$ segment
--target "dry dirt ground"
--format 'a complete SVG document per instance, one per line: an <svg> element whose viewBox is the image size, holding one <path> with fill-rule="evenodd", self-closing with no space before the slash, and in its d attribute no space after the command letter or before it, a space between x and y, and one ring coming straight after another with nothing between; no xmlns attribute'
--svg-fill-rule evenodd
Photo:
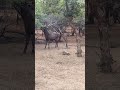
<svg viewBox="0 0 120 90"><path fill-rule="evenodd" d="M19 42L21 41L15 42L17 41L7 43L7 41L5 40L2 42L1 38L0 41L0 90L31 90L30 85L33 84L34 80L34 54L33 56L30 52L31 48L26 55L22 54L23 49L24 45L23 41Z"/></svg>
<svg viewBox="0 0 120 90"><path fill-rule="evenodd" d="M89 73L88 76L89 77L89 81L87 85L89 85L90 88L87 90L91 89L89 90L120 90L120 59L119 61L120 57L120 41L119 43L120 35L120 26L119 24L114 26L113 26L111 31L110 32L110 36L111 36L110 40L112 47L113 47L115 48L111 48L111 53L113 57L113 59L117 61L117 62L112 65L113 71L112 73L102 73L98 72L96 65L96 62L99 62L99 56L95 53L96 51L99 52L99 48L93 47L95 46L99 46L99 36L97 31L95 30L97 30L94 25L90 25L85 29L88 30L86 34L87 34L86 43L85 42L86 46L88 43L89 47L84 48L86 49L85 57L86 55L85 60L86 64L85 65L87 68L85 71ZM88 79L88 78L86 79L87 81ZM88 55L90 56L87 56ZM87 70L88 69L88 72Z"/></svg>
<svg viewBox="0 0 120 90"><path fill-rule="evenodd" d="M84 43L82 43L83 57L79 58L75 56L76 50L76 45L70 38L69 45L68 43L69 47L68 49L65 48L65 44L61 43L59 45L59 50L58 48L54 48L54 44L50 45L51 49L50 50L46 49L45 51L44 46L44 44L40 41L36 42L35 63L35 72L36 86L36 90L85 90L85 58L84 56L85 50ZM0 90L18 90L19 87L19 90L31 90L28 88L33 81L32 76L34 75L34 71L30 71L33 70L34 66L32 66L34 62L34 56L29 52L31 52L29 48L27 55L23 55L22 52L24 45L24 38L23 36L21 40L21 35L19 38L19 35L15 35L16 40L12 39L9 42L3 39L0 39ZM92 83L93 87L98 86L96 90L120 90L120 59L120 53L119 55L120 48L120 44L119 40L120 36L120 27L115 26L116 30L111 31L111 41L113 45L115 48L110 49L112 50L113 59L117 61L118 62L113 65L113 68L115 72L106 74L101 73L97 72L93 72L90 77L96 80L98 82ZM86 62L88 62L91 68L90 67L90 71L94 70L96 64L96 60L100 59L99 58L95 53L96 48L92 47L88 47L88 49L90 57L87 61L86 57ZM86 42L88 38L89 38L93 39L90 41L91 45L95 46L97 41L95 41L98 36L98 34L93 34L95 35L90 35L90 37L86 38ZM66 51L70 53L69 57L66 55L62 55L62 51ZM89 27L91 33L94 33L93 26ZM91 89L89 90L93 90L95 89ZM10 36L8 35L7 35L5 36ZM33 60L30 59L33 58Z"/></svg>
<svg viewBox="0 0 120 90"><path fill-rule="evenodd" d="M76 44L77 43L73 42L75 38L74 37L70 37L68 42L69 47L68 50L65 46L65 42L64 44L63 42L59 43L59 48L54 48L54 45L56 44L52 43L50 45L50 49L44 49L44 43L43 45L42 40L38 40L36 43L36 45L35 50L36 48L35 57L35 81L36 89L34 90L85 90L85 54L84 37L82 40L82 48L83 54L82 52L83 57L77 57L75 53L76 53ZM69 55L62 55L63 50L71 54Z"/></svg>
<svg viewBox="0 0 120 90"><path fill-rule="evenodd" d="M9 26L6 30L7 31L13 32L17 32L17 33L5 33L5 36L10 37L6 39L4 38L0 38L0 90L32 90L33 88L31 89L30 85L33 85L34 81L34 55L31 54L31 45L28 49L27 54L22 54L23 50L25 42L24 43L25 39L24 35L17 34L19 33L18 32L20 33L24 33L24 27L22 26L18 26L22 24L19 24L17 27L15 20L17 19L14 19L14 20L10 22L13 23L13 24Z"/></svg>

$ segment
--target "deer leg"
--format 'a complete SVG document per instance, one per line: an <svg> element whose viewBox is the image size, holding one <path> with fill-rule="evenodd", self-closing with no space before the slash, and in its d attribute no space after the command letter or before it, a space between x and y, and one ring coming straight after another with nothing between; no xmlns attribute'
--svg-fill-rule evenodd
<svg viewBox="0 0 120 90"><path fill-rule="evenodd" d="M55 49L57 46L57 42L55 45Z"/></svg>
<svg viewBox="0 0 120 90"><path fill-rule="evenodd" d="M68 48L67 41L66 42L66 48Z"/></svg>
<svg viewBox="0 0 120 90"><path fill-rule="evenodd" d="M56 44L57 44L57 48L58 46L58 40Z"/></svg>
<svg viewBox="0 0 120 90"><path fill-rule="evenodd" d="M79 30L79 36L80 34L80 28Z"/></svg>
<svg viewBox="0 0 120 90"><path fill-rule="evenodd" d="M61 36L60 34L59 41L60 43L61 41Z"/></svg>
<svg viewBox="0 0 120 90"><path fill-rule="evenodd" d="M66 44L66 48L68 48L67 42Z"/></svg>
<svg viewBox="0 0 120 90"><path fill-rule="evenodd" d="M66 39L63 35L63 39L64 39L66 44L66 48L68 48L67 41L67 36Z"/></svg>
<svg viewBox="0 0 120 90"><path fill-rule="evenodd" d="M72 31L72 36L74 36L75 32L75 30Z"/></svg>
<svg viewBox="0 0 120 90"><path fill-rule="evenodd" d="M46 48L48 41L47 43L47 39L45 43L45 48Z"/></svg>
<svg viewBox="0 0 120 90"><path fill-rule="evenodd" d="M48 49L50 49L49 45L50 43L50 39L48 42Z"/></svg>
<svg viewBox="0 0 120 90"><path fill-rule="evenodd" d="M57 41L55 39L55 49L57 46Z"/></svg>
<svg viewBox="0 0 120 90"><path fill-rule="evenodd" d="M66 44L66 48L68 48L67 41L67 36L65 39Z"/></svg>
<svg viewBox="0 0 120 90"><path fill-rule="evenodd" d="M55 41L56 45L55 43L55 48L58 47L58 41Z"/></svg>
<svg viewBox="0 0 120 90"><path fill-rule="evenodd" d="M25 47L23 53L27 53L26 52L30 39L30 35L27 35L26 38L26 42Z"/></svg>

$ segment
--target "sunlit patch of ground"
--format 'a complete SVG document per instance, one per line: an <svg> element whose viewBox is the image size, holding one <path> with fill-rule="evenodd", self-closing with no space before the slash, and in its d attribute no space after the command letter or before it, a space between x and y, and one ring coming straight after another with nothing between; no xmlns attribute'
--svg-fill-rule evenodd
<svg viewBox="0 0 120 90"><path fill-rule="evenodd" d="M50 44L50 49L44 49L44 44L36 44L35 61L35 72L36 86L36 90L85 90L85 56L85 48L83 45L82 48L83 54L82 52L83 57L77 57L75 53L76 53L76 44L74 43L68 43L69 47L68 49L65 48L65 44L64 43L60 43L59 46L59 48L54 48L54 44L55 46L54 42L53 44ZM64 51L70 53L70 55L62 55L63 50Z"/></svg>

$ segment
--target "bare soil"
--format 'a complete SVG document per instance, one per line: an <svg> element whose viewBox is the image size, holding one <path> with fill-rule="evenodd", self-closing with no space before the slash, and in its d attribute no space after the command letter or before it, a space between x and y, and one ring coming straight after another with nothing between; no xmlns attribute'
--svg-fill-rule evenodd
<svg viewBox="0 0 120 90"><path fill-rule="evenodd" d="M86 51L88 51L84 54L86 54L85 60L86 64L85 65L87 68L84 70L90 74L86 74L89 75L87 79L85 80L90 81L87 84L90 89L93 90L120 90L120 59L119 61L120 57L120 53L119 55L120 47L120 41L119 43L120 34L119 36L120 30L120 25L117 25L113 26L111 31L110 32L110 36L111 36L110 40L112 47L113 47L115 48L111 48L111 53L113 57L113 59L117 62L112 65L113 71L114 72L108 73L103 73L99 72L97 66L96 67L96 62L99 62L100 58L99 57L96 53L96 51L99 52L99 48L98 48L94 46L99 46L99 35L97 31L97 28L96 29L94 25L91 25L87 27L86 30L88 30L86 34L87 34L86 37L87 35L86 42L86 46L88 43L88 47L86 47ZM90 56L87 56L88 55Z"/></svg>
<svg viewBox="0 0 120 90"><path fill-rule="evenodd" d="M21 52L23 52L24 44L22 41L14 42L10 43L12 42L6 43L8 42L4 40L4 41L0 43L0 90L18 90L19 87L19 90L31 90L30 85L33 85L34 77L34 57L31 53L30 48L28 48L28 53L26 55ZM0 41L2 41L1 39Z"/></svg>
<svg viewBox="0 0 120 90"><path fill-rule="evenodd" d="M10 18L10 19L8 23L10 22L11 25L6 28L7 33L5 33L5 37L7 37L8 38L1 37L0 40L0 90L30 90L34 89L29 86L34 84L34 54L31 54L31 45L29 45L28 49L27 54L23 54L23 50L25 45L25 39L24 35L18 34L21 33L25 34L24 33L24 26L20 24L18 26L15 21L16 20L14 15L13 17L15 18Z"/></svg>
<svg viewBox="0 0 120 90"><path fill-rule="evenodd" d="M85 90L85 48L84 44L85 39L83 37L82 40L82 44L81 42L82 48L83 54L82 52L83 57L77 57L77 55L75 54L77 50L76 49L75 37L71 37L70 35L68 43L69 47L70 48L66 48L64 42L60 42L58 48L55 48L55 43L51 43L50 45L50 49L46 48L45 50L44 47L44 42L45 41L41 40L36 41L36 45L35 50L36 48L35 57L35 72L36 90ZM71 55L63 55L62 53L63 51L67 52ZM44 39L43 37L42 39Z"/></svg>

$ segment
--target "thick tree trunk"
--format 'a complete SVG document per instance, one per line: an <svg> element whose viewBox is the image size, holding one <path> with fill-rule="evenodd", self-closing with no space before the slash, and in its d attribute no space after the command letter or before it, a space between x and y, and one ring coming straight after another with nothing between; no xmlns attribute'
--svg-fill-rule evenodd
<svg viewBox="0 0 120 90"><path fill-rule="evenodd" d="M92 14L91 9L89 5L90 5L88 0L86 0L86 5L87 3L86 8L86 10L87 14L86 12L86 17L88 21L87 20L87 24L94 24L94 16Z"/></svg>
<svg viewBox="0 0 120 90"><path fill-rule="evenodd" d="M110 40L109 30L110 28L108 18L110 17L106 17L107 13L105 6L107 5L103 4L102 7L100 2L99 4L99 0L90 0L90 6L92 14L96 20L96 23L99 30L100 44L100 50L101 54L100 59L100 67L102 72L110 72L112 71L112 67L113 59L111 54L110 45L109 38Z"/></svg>
<svg viewBox="0 0 120 90"><path fill-rule="evenodd" d="M109 31L109 27L105 24L100 26L99 25L99 30L100 44L101 57L100 60L100 67L102 72L112 72L112 67L111 67L113 60L111 53L110 47L110 43L109 39L110 39Z"/></svg>

